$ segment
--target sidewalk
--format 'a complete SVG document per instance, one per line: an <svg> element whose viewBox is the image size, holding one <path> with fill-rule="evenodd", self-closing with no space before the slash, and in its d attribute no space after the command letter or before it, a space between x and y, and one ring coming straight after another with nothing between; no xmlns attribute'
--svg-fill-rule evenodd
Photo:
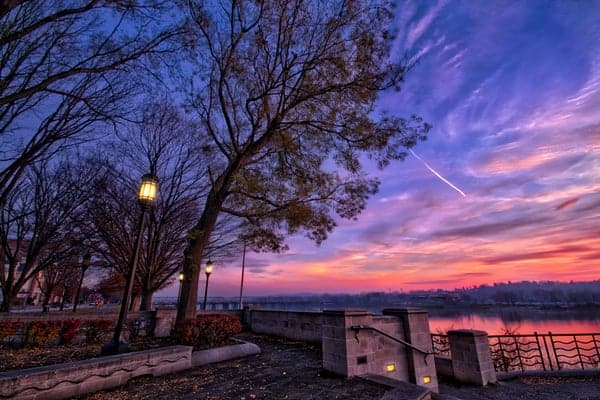
<svg viewBox="0 0 600 400"><path fill-rule="evenodd" d="M132 380L122 388L93 394L83 398L91 400L148 399L206 399L215 400L236 399L240 400L267 399L314 399L324 400L328 399L367 400L379 399L389 388L360 379L348 379L324 373L321 368L322 364L320 346L260 335L245 334L238 337L256 344L263 350L259 355L205 366L162 377L145 377Z"/></svg>
<svg viewBox="0 0 600 400"><path fill-rule="evenodd" d="M502 381L495 385L491 385L487 387L461 386L455 384L445 383L440 384L440 391L442 395L449 395L462 400L600 400L600 376L590 376L586 377L525 377Z"/></svg>

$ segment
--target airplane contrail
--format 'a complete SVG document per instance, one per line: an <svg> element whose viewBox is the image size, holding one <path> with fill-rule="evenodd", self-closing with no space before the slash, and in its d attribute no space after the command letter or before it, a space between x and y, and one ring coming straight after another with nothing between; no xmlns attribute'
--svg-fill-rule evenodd
<svg viewBox="0 0 600 400"><path fill-rule="evenodd" d="M466 197L466 194L456 186L444 177L431 167L428 163L415 153L412 149L408 149L413 156L414 156L425 165L426 168L435 175L441 180L459 193L464 197Z"/></svg>

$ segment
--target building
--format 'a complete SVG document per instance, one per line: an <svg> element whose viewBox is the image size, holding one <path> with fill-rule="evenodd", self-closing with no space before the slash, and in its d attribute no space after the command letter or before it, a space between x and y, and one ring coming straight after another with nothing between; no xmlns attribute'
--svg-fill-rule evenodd
<svg viewBox="0 0 600 400"><path fill-rule="evenodd" d="M43 278L42 273L38 272L37 279L34 277L30 278L23 286L20 290L17 296L17 304L24 305L38 305L42 303L43 295L40 287L40 283ZM16 270L15 279L19 278L23 272L25 266L27 246L28 242L24 242L25 246L19 249L19 254L16 255L19 260ZM9 266L9 264L2 253L0 253L0 261L3 266L3 273L7 273ZM9 239L9 247L14 251L18 245L15 239ZM0 301L2 298L2 291L0 291Z"/></svg>

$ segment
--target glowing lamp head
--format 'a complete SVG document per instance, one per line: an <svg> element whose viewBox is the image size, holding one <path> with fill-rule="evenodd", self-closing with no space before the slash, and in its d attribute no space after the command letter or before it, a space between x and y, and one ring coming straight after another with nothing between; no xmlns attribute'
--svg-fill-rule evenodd
<svg viewBox="0 0 600 400"><path fill-rule="evenodd" d="M178 279L180 280L178 281L183 281L185 278L185 276L183 272L182 271L179 275Z"/></svg>
<svg viewBox="0 0 600 400"><path fill-rule="evenodd" d="M158 189L158 181L157 177L151 174L145 174L142 178L139 192L138 197L140 204L145 205L152 205L157 197Z"/></svg>
<svg viewBox="0 0 600 400"><path fill-rule="evenodd" d="M212 273L213 269L213 264L211 260L209 259L206 264L205 271L207 275L210 275Z"/></svg>
<svg viewBox="0 0 600 400"><path fill-rule="evenodd" d="M395 364L393 363L388 363L390 364L386 364L386 372L391 373L396 371Z"/></svg>
<svg viewBox="0 0 600 400"><path fill-rule="evenodd" d="M427 384L431 382L431 377L429 376L423 376L423 378L422 379L424 384Z"/></svg>

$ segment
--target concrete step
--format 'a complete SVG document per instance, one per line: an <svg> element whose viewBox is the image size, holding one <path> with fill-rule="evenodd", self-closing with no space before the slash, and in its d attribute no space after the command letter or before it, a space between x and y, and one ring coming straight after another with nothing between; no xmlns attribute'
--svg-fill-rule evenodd
<svg viewBox="0 0 600 400"><path fill-rule="evenodd" d="M379 375L371 374L361 375L361 378L383 385L390 387L390 389L379 400L432 400L432 393L429 389L410 383L400 381Z"/></svg>

